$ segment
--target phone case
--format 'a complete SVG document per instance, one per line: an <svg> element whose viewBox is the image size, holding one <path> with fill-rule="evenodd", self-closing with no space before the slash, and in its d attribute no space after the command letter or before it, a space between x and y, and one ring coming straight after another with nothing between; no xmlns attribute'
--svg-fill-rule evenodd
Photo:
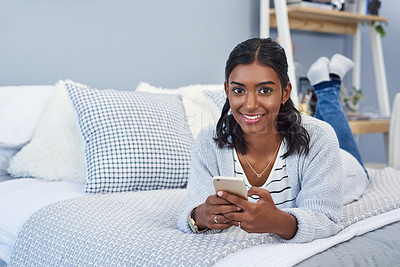
<svg viewBox="0 0 400 267"><path fill-rule="evenodd" d="M244 179L240 177L233 177L219 176L215 176L213 179L214 187L216 192L219 191L225 191L236 195L245 199L247 199L247 192Z"/></svg>

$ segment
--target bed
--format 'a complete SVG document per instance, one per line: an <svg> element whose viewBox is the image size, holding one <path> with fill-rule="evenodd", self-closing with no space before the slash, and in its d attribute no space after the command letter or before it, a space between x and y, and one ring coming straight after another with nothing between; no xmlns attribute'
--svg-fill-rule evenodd
<svg viewBox="0 0 400 267"><path fill-rule="evenodd" d="M241 266L304 266L399 265L400 259L400 171L395 168L368 169L371 179L369 191L359 200L344 206L342 213L342 229L337 235L303 244L280 243L272 234L248 234L235 226L219 234L185 234L176 229L177 216L184 206L187 197L185 188L189 171L191 144L202 127L215 122L224 99L222 85L193 85L175 89L158 88L144 82L132 91L93 88L71 81L60 81L53 86L0 87L1 114L16 114L12 117L0 117L0 125L7 125L8 133L0 132L0 266L56 266L132 266Z"/></svg>

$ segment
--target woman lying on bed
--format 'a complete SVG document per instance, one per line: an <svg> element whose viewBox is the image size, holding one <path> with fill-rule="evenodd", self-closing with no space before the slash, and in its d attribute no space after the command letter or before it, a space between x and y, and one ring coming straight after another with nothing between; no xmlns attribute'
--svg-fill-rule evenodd
<svg viewBox="0 0 400 267"><path fill-rule="evenodd" d="M316 115L320 120L307 116L301 116L290 99L291 86L287 72L288 68L285 52L281 46L270 39L262 39L254 38L238 44L231 53L227 61L225 72L225 91L227 98L217 125L204 129L197 138L193 148L192 156L191 173L187 189L188 193L188 203L178 220L178 228L185 232L199 232L225 229L236 226L250 233L272 233L289 242L306 242L336 234L340 229L340 218L342 205L360 197L368 186L368 177L362 165L358 150L338 98L340 80L351 67L352 62L343 56L335 55L332 59L322 58L318 60L311 66L308 76L315 88L318 99ZM248 189L248 201L223 190L215 194L212 180L213 176L241 176L245 178ZM344 150L339 149L339 143Z"/></svg>

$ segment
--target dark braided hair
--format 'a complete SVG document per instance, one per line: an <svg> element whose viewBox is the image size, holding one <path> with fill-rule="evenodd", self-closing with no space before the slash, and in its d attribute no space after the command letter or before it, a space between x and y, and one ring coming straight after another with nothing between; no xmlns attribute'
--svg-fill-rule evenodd
<svg viewBox="0 0 400 267"><path fill-rule="evenodd" d="M288 67L285 51L280 45L269 38L265 39L258 38L254 38L245 41L237 45L230 54L226 64L225 73L225 81L228 82L230 74L237 65L242 64L250 64L256 61L261 64L272 68L277 74L282 86L282 91L289 84ZM309 148L310 137L307 131L301 124L301 115L295 107L290 97L280 108L276 121L277 129L279 133L286 141L288 145L288 150L282 157L285 158L294 153L303 153L308 154ZM222 110L221 115L216 127L216 138L214 138L220 148L227 146L237 148L240 153L246 154L246 142L243 136L243 132L241 128L234 118L232 114L229 114L230 108L230 104L227 98Z"/></svg>

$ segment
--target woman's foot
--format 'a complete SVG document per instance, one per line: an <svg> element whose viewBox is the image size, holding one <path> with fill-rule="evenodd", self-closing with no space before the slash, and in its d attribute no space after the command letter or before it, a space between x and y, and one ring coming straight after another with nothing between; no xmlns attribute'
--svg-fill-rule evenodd
<svg viewBox="0 0 400 267"><path fill-rule="evenodd" d="M348 71L352 69L354 65L354 62L350 59L340 54L334 54L329 62L328 67L329 74L331 74L339 76L340 80L343 80L344 76L346 75Z"/></svg>
<svg viewBox="0 0 400 267"><path fill-rule="evenodd" d="M307 77L309 80L311 85L314 86L314 85L324 81L328 81L330 80L329 73L328 65L330 60L326 57L321 57L315 61L311 66L309 70L308 69Z"/></svg>

